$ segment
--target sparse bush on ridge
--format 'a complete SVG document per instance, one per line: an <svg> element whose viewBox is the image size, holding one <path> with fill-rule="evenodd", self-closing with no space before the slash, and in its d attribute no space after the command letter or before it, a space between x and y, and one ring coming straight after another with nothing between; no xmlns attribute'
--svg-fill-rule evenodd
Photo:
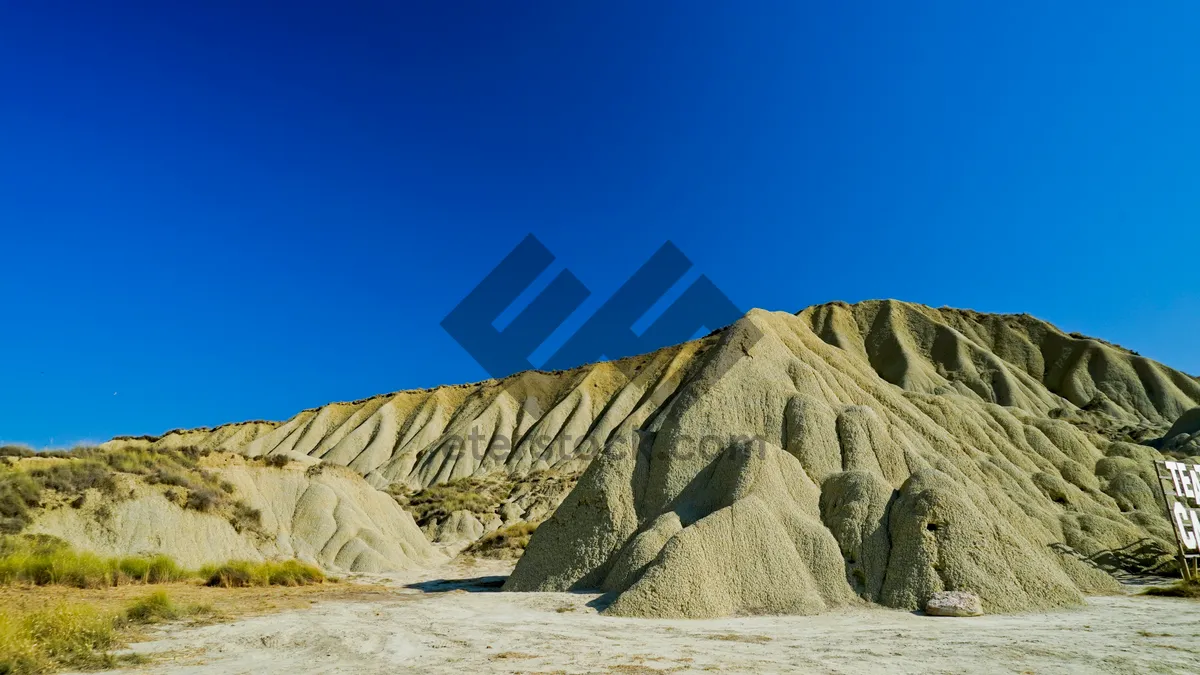
<svg viewBox="0 0 1200 675"><path fill-rule="evenodd" d="M333 471L344 467L340 465L326 460L322 460L318 463L310 466L305 470L306 477L312 478L323 474L328 471Z"/></svg>
<svg viewBox="0 0 1200 675"><path fill-rule="evenodd" d="M273 455L266 455L261 458L264 464L270 467L277 468L282 468L288 465L291 461L289 456L281 454L275 454Z"/></svg>
<svg viewBox="0 0 1200 675"><path fill-rule="evenodd" d="M552 512L576 483L581 473L547 470L530 474L518 480L499 473L455 479L446 483L412 491L401 483L392 483L384 489L399 505L410 513L419 527L428 534L437 532L436 525L445 522L455 511L466 510L484 522L490 517L510 518L502 512L506 504L512 503L529 516L528 522L534 526ZM523 550L524 546L519 539L496 548L504 550L503 557L511 557L513 551ZM466 552L480 553L480 549L472 548ZM512 534L519 537L515 529Z"/></svg>
<svg viewBox="0 0 1200 675"><path fill-rule="evenodd" d="M184 505L186 508L203 512L212 511L222 500L221 493L205 487L190 490Z"/></svg>
<svg viewBox="0 0 1200 675"><path fill-rule="evenodd" d="M95 489L111 494L116 488L111 469L105 464L89 459L84 459L55 464L47 467L33 469L28 473L45 489L52 489L67 495L78 495L89 489Z"/></svg>
<svg viewBox="0 0 1200 675"><path fill-rule="evenodd" d="M0 534L9 534L22 530L31 520L29 509L37 506L40 502L41 486L26 473L13 470L6 471L0 466Z"/></svg>
<svg viewBox="0 0 1200 675"><path fill-rule="evenodd" d="M248 530L262 533L262 514L260 510L252 508L243 502L239 501L234 504L233 511L229 521L236 531L240 533Z"/></svg>
<svg viewBox="0 0 1200 675"><path fill-rule="evenodd" d="M10 459L0 460L0 534L16 534L32 522L33 510L44 504L43 492L51 490L63 497L65 503L74 508L81 508L87 503L86 494L89 490L97 490L113 499L120 499L117 476L121 474L140 476L147 484L164 486L163 495L182 508L223 514L240 531L254 528L254 510L233 496L236 491L234 484L200 468L199 460L210 452L192 448L152 450L133 447L102 448L82 447L66 451L35 452L16 446L4 446ZM112 511L106 502L96 509L96 516L102 520L111 517ZM58 462L23 462L31 457L67 460Z"/></svg>
<svg viewBox="0 0 1200 675"><path fill-rule="evenodd" d="M4 445L0 447L0 457L31 457L36 454L34 450L25 446L13 445Z"/></svg>
<svg viewBox="0 0 1200 675"><path fill-rule="evenodd" d="M524 551L539 524L521 521L499 529L484 536L466 549L467 553L488 557L501 558L512 558L519 557Z"/></svg>
<svg viewBox="0 0 1200 675"><path fill-rule="evenodd" d="M479 514L492 512L513 489L515 483L506 476L488 476L480 478L470 477L457 479L441 485L434 485L407 495L395 488L388 491L397 502L411 513L419 526L423 526L432 520L443 520L455 511L464 510Z"/></svg>
<svg viewBox="0 0 1200 675"><path fill-rule="evenodd" d="M187 488L191 486L191 481L180 473L166 469L161 468L157 468L146 475L146 482L153 484L181 487Z"/></svg>

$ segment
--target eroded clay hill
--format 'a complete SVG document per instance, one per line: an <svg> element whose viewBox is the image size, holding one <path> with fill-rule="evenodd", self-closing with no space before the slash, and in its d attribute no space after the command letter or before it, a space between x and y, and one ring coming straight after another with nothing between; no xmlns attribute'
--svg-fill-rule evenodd
<svg viewBox="0 0 1200 675"><path fill-rule="evenodd" d="M602 447L617 427L642 426L695 370L701 356L719 341L720 334L642 356L552 373L529 371L502 380L401 392L306 410L286 421L234 423L211 429L175 430L158 437L118 438L108 444L155 448L191 447L256 456L275 454L303 455L352 468L379 489L397 483L414 490L461 478L501 472L519 476L547 468L583 468L575 449ZM1026 315L993 315L890 301L870 301L852 305L833 303L810 307L794 319L866 371L907 391L932 394L955 393L972 400L1011 406L1042 416L1073 415L1107 432L1141 440L1160 435L1200 399L1196 379L1106 342L1062 332L1050 324ZM459 446L474 433L485 452ZM508 444L487 445L496 438L509 439Z"/></svg>
<svg viewBox="0 0 1200 675"><path fill-rule="evenodd" d="M1154 561L1121 561L1121 551L1172 551L1172 532L1159 504L1151 461L1161 456L1156 449L1133 441L1159 436L1200 402L1200 384L1194 378L1107 343L1067 334L1027 316L993 316L890 302L869 302L853 306L837 303L810 308L797 315L754 311L722 334L662 407L643 424L643 434L616 434L552 517L538 530L506 586L507 590L603 589L614 594L608 613L635 616L709 617L743 613L814 613L863 599L894 607L917 608L936 590L968 590L980 594L988 611L1014 611L1078 603L1082 593L1113 591L1116 582L1085 558L1140 564ZM729 439L704 449L695 440L704 437Z"/></svg>
<svg viewBox="0 0 1200 675"><path fill-rule="evenodd" d="M348 403L335 403L302 412L283 423L257 422L230 424L211 429L175 430L158 437L121 437L106 443L148 448L194 448L237 453L252 457L279 454L306 456L353 469L378 488L398 485L413 489L499 472L519 476L551 468L584 469L587 460L577 461L580 447L602 448L612 431L623 424L641 425L674 391L698 355L717 342L714 336L614 363L602 362L566 371L550 372L529 371L501 380L394 393Z"/></svg>
<svg viewBox="0 0 1200 675"><path fill-rule="evenodd" d="M0 482L5 487L30 486L15 505L9 494L0 511L19 507L20 517L5 519L3 532L53 535L78 549L113 556L167 554L189 569L230 560L299 559L333 572L385 572L424 567L444 559L429 544L413 520L390 496L371 487L357 474L342 467L318 464L315 460L265 463L226 453L154 453L121 447L77 450L60 457L0 457Z"/></svg>
<svg viewBox="0 0 1200 675"><path fill-rule="evenodd" d="M255 422L113 441L145 448L201 448L257 457L281 455L349 467L375 487L400 495L452 485L494 485L498 475L517 485L551 473L583 477L552 517L538 529L506 588L512 590L604 589L614 593L610 613L645 616L712 616L753 612L814 612L863 599L897 607L917 607L933 591L963 589L980 593L989 612L1071 604L1087 593L1113 589L1114 580L1083 559L1102 559L1131 567L1161 563L1172 546L1170 526L1161 514L1151 464L1161 448L1179 454L1194 448L1200 381L1106 342L1064 332L1025 315L990 315L889 301L814 306L796 315L753 311L739 323L707 338L639 357L551 373L527 372L499 381L392 394L305 411L282 423ZM546 517L547 505L529 506L510 500L479 519L421 501L427 537L439 539L453 522L473 539L488 528ZM463 446L473 436L483 449Z"/></svg>

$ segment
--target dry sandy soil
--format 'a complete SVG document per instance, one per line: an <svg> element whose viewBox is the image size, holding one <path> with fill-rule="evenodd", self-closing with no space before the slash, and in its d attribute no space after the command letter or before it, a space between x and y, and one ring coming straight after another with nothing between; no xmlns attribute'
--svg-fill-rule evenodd
<svg viewBox="0 0 1200 675"><path fill-rule="evenodd" d="M897 610L874 608L843 609L818 616L781 616L702 620L655 620L604 617L596 613L597 595L566 593L500 593L494 591L512 564L496 562L457 563L423 573L359 579L390 586L390 591L327 598L317 595L311 607L242 619L232 623L186 628L171 625L154 630L150 641L134 645L133 650L151 657L150 663L128 672L210 673L377 673L414 672L467 674L481 672L514 673L803 672L810 673L1073 673L1196 672L1200 661L1200 602L1129 595L1090 598L1082 609L965 619L933 618Z"/></svg>

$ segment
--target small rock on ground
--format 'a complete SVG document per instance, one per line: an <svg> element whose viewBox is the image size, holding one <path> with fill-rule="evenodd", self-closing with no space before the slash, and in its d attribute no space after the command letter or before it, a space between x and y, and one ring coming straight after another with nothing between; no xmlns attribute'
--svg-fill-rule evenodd
<svg viewBox="0 0 1200 675"><path fill-rule="evenodd" d="M961 591L941 591L934 594L926 604L925 610L927 615L936 616L966 617L979 616L983 614L981 602L978 596L972 593Z"/></svg>

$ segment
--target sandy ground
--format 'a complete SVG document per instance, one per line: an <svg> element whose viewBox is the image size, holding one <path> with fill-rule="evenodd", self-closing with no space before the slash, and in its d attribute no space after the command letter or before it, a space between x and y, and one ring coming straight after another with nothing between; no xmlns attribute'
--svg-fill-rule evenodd
<svg viewBox="0 0 1200 675"><path fill-rule="evenodd" d="M152 658L149 664L128 672L205 673L455 673L646 673L669 672L947 673L1200 673L1200 601L1130 596L1090 598L1085 608L1055 612L959 619L927 617L901 611L872 608L849 609L812 617L751 617L715 620L646 620L602 617L593 608L597 595L564 593L499 594L494 588L511 567L502 563L483 562L470 565L456 563L426 573L387 578L392 592L353 599L318 600L311 607L194 628L166 626L132 649Z"/></svg>

